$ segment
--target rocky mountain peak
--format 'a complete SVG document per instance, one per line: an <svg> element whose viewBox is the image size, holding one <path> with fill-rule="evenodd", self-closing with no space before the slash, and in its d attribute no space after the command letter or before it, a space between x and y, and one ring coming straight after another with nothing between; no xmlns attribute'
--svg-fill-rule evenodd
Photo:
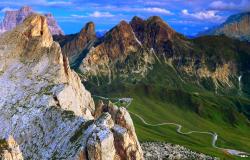
<svg viewBox="0 0 250 160"><path fill-rule="evenodd" d="M80 38L82 42L83 40L83 43L87 44L90 41L95 39L96 37L95 24L93 22L89 22L87 23L86 23L84 27L83 27L78 35L78 39L80 40ZM83 45L79 45L83 47L85 46Z"/></svg>
<svg viewBox="0 0 250 160"><path fill-rule="evenodd" d="M117 26L117 27L124 26L128 26L129 25L125 20L121 20Z"/></svg>
<svg viewBox="0 0 250 160"><path fill-rule="evenodd" d="M45 47L51 47L53 43L53 40L47 24L47 20L46 17L38 15L39 14L33 14L27 18L23 23L13 30L13 32L7 32L2 35L3 38L0 41L1 44L7 46L12 46L12 48L6 54L12 55L13 57L11 58L22 56L25 58L23 59L29 60L27 59L33 60L32 58L43 56L39 54L42 54L41 50L44 50Z"/></svg>
<svg viewBox="0 0 250 160"><path fill-rule="evenodd" d="M113 59L119 57L119 53L122 55L126 55L131 52L135 52L140 46L141 44L135 35L131 26L125 21L121 21L120 23L108 32L106 34L103 39L103 43L102 45L109 48L110 52L106 53L110 56L109 57Z"/></svg>
<svg viewBox="0 0 250 160"><path fill-rule="evenodd" d="M225 23L232 23L236 21L241 21L243 19L250 17L250 12L244 12L242 13L233 15L229 17L228 18Z"/></svg>
<svg viewBox="0 0 250 160"><path fill-rule="evenodd" d="M174 39L175 35L176 37L176 32L165 22L159 17L157 16L153 16L145 20L144 20L138 17L134 17L130 23L131 26L136 36L143 45L148 48L153 48L157 53L162 54L169 54L171 49L171 44Z"/></svg>
<svg viewBox="0 0 250 160"><path fill-rule="evenodd" d="M37 14L34 14L32 15L26 19L26 21L19 27L21 30L25 30L24 34L28 39L40 37L39 38L42 40L40 41L43 47L50 47L52 43L53 42L51 32L50 34L49 28L47 22L47 20L45 16L41 16Z"/></svg>
<svg viewBox="0 0 250 160"><path fill-rule="evenodd" d="M173 34L175 33L174 29L171 28L161 17L157 16L153 16L149 18L146 20L146 23L152 27L154 27L154 30L158 31L161 30L163 31L161 32L167 32L169 34ZM157 29L158 27L158 30Z"/></svg>
<svg viewBox="0 0 250 160"><path fill-rule="evenodd" d="M143 47L141 43L137 38L130 24L125 21L121 21L119 24L106 33L94 47L92 47L87 55L83 60L79 68L85 75L102 75L107 76L108 83L111 83L112 77L116 77L116 71L123 72L127 72L128 68L132 66L136 66L134 71L130 71L136 74L144 75L145 71L148 66L153 60L148 54L148 52L143 52ZM130 61L131 65L127 65L129 63L124 61ZM119 66L119 69L115 68L115 66Z"/></svg>
<svg viewBox="0 0 250 160"><path fill-rule="evenodd" d="M79 55L81 55L85 49L88 50L91 45L96 39L95 24L92 22L88 22L81 30L79 33L67 36L54 37L61 42L59 42L62 48L62 53L68 57L70 62L76 61L76 59L80 57L81 61L83 57Z"/></svg>
<svg viewBox="0 0 250 160"><path fill-rule="evenodd" d="M138 21L136 22L145 21L143 19L137 16L134 16L131 21L131 22L136 21L134 22Z"/></svg>
<svg viewBox="0 0 250 160"><path fill-rule="evenodd" d="M127 22L123 20L124 21L122 21L109 32L107 32L106 37L105 35L106 39L106 40L112 37L114 41L114 39L115 39L119 41L121 45L124 42L125 43L129 41L134 40L136 38L133 31L131 27Z"/></svg>
<svg viewBox="0 0 250 160"><path fill-rule="evenodd" d="M142 43L144 39L144 35L146 23L145 22L142 18L135 16L130 22L130 24L132 28L135 33L136 36Z"/></svg>
<svg viewBox="0 0 250 160"><path fill-rule="evenodd" d="M33 11L31 7L29 6L25 6L21 7L19 11L22 13L29 13Z"/></svg>
<svg viewBox="0 0 250 160"><path fill-rule="evenodd" d="M148 18L147 21L158 22L165 23L161 17L157 16L152 16Z"/></svg>
<svg viewBox="0 0 250 160"><path fill-rule="evenodd" d="M28 16L35 13L32 9L32 8L28 6L25 6L16 11L6 11L4 18L2 22L0 22L0 34L5 33L3 32L9 31L13 29L18 25L22 23ZM47 17L47 21L50 30L53 35L62 35L64 34L60 27L58 25L56 21L52 15L53 14L45 14L46 19Z"/></svg>
<svg viewBox="0 0 250 160"><path fill-rule="evenodd" d="M81 32L85 32L90 35L95 35L95 26L94 22L88 22L81 31Z"/></svg>
<svg viewBox="0 0 250 160"><path fill-rule="evenodd" d="M50 13L45 13L44 16L47 17L52 17L54 16Z"/></svg>
<svg viewBox="0 0 250 160"><path fill-rule="evenodd" d="M59 26L55 19L51 13L46 13L48 14L45 14L46 19L47 18L48 25L50 30L53 36L54 35L64 35L64 33L60 27Z"/></svg>

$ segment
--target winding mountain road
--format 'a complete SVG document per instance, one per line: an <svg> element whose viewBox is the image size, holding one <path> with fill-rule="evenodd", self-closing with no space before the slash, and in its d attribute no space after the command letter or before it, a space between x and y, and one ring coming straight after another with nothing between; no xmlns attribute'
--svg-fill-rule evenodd
<svg viewBox="0 0 250 160"><path fill-rule="evenodd" d="M152 126L154 127L170 125L176 126L176 132L183 135L188 135L193 133L204 134L212 136L212 140L211 144L213 148L219 149L224 151L232 155L242 157L250 157L250 154L245 152L232 149L221 148L217 146L216 147L216 143L218 139L218 134L214 132L198 131L196 131L182 132L182 125L175 123L170 122L166 122L154 124L147 122L143 117L138 114L135 113L131 111L128 112L131 114L132 114L141 120L142 123L148 126ZM131 104L133 100L133 98L110 98L94 95L92 96L95 97L106 100L113 100L116 102L112 102L115 104L119 102L123 102L127 103L126 107L128 109Z"/></svg>

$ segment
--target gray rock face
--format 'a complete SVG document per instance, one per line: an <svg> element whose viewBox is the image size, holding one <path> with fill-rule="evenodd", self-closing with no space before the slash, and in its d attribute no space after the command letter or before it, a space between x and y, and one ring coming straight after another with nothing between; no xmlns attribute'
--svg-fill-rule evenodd
<svg viewBox="0 0 250 160"><path fill-rule="evenodd" d="M50 30L53 36L54 35L64 35L64 33L57 23L55 19L52 14L48 13L44 15L47 19L48 25Z"/></svg>
<svg viewBox="0 0 250 160"><path fill-rule="evenodd" d="M122 108L115 112L105 113L101 112L97 119L94 119L95 108L93 100L90 93L85 89L76 73L70 69L67 58L62 55L59 44L53 41L47 23L47 19L43 16L33 14L25 20L23 24L19 25L11 31L4 33L0 39L0 133L0 140L5 140L9 137L13 137L14 147L20 149L20 152L1 154L0 159L7 159L11 155L19 155L26 159L126 159L132 159L129 157L136 157L136 159L143 159L142 151L136 137L132 121L127 111ZM116 148L117 140L116 135L113 130L115 124L119 126L125 130L124 134L129 132L129 136L128 146L132 146L133 150L127 148L127 144L122 147L128 150L125 154L120 154L119 148ZM0 153L5 152L6 148L2 148L0 142Z"/></svg>
<svg viewBox="0 0 250 160"><path fill-rule="evenodd" d="M236 14L229 17L224 23L219 26L214 28L215 29L211 29L199 34L199 36L206 35L221 35L223 34L229 37L235 38L237 39L250 41L250 12L246 12L244 13Z"/></svg>
<svg viewBox="0 0 250 160"><path fill-rule="evenodd" d="M34 13L34 12L31 7L27 6L25 6L20 9L16 11L6 11L3 21L0 24L0 34L5 33L3 32L9 31L13 29L18 25L22 23L27 17ZM52 15L53 14L45 14L45 16L46 16L50 31L51 31L52 35L62 35L64 34L62 30L58 25L56 21Z"/></svg>
<svg viewBox="0 0 250 160"><path fill-rule="evenodd" d="M153 142L144 142L146 143L142 143L142 148L144 152L144 154L145 160L187 160L218 160L218 158L211 157L203 154L194 152L182 146L165 143Z"/></svg>

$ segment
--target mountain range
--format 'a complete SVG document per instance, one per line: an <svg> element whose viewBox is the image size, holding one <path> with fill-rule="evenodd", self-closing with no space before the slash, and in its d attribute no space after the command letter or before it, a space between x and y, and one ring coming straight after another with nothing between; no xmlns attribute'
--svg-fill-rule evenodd
<svg viewBox="0 0 250 160"><path fill-rule="evenodd" d="M205 81L211 81L209 89L218 91L222 88L235 89L239 85L235 82L241 74L247 74L250 68L247 62L249 59L249 44L246 42L242 42L228 38L224 36L209 36L193 39L189 39L177 32L159 17L155 16L145 20L135 16L129 23L122 21L116 26L109 31L102 38L97 38L95 32L95 26L93 22L89 22L78 34L65 36L55 36L54 39L60 43L64 54L69 57L70 63L73 68L83 73L86 79L94 76L103 78L100 83L106 84L110 83L114 80L121 78L125 81L139 81L145 77L149 71L153 69L153 65L159 63L167 64L173 67L184 79L198 85L205 87L204 83L208 83Z"/></svg>

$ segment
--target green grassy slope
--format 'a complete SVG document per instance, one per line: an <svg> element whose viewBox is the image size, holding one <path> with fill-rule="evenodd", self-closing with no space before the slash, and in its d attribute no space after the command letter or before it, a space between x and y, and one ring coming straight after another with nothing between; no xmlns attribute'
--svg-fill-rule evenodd
<svg viewBox="0 0 250 160"><path fill-rule="evenodd" d="M224 148L229 148L243 151L250 152L250 124L248 123L247 116L249 116L250 100L243 97L239 97L223 95L217 95L201 86L198 86L194 83L187 83L179 77L179 73L169 66L161 64L156 64L154 68L143 81L135 84L119 80L113 81L111 85L96 86L92 83L87 83L86 86L93 94L99 95L103 95L111 97L133 97L133 102L129 108L129 110L142 116L147 122L152 123L172 122L181 124L183 127L183 131L188 131L192 130L201 131L210 131L215 132L220 136L217 142L217 146ZM176 126L170 126L150 127L142 123L140 119L131 114L132 118L133 118L137 133L140 141L164 141L182 145L193 150L226 159L239 159L239 158L228 155L217 149L212 148L211 143L212 138L208 135L200 134L183 135L176 133Z"/></svg>
<svg viewBox="0 0 250 160"><path fill-rule="evenodd" d="M154 123L171 122L178 123L183 125L183 131L188 131L192 130L201 131L211 131L215 132L219 135L219 139L217 142L218 147L236 149L249 152L250 144L250 135L249 137L250 127L243 120L236 126L231 125L225 121L224 121L222 113L218 113L217 108L208 105L206 106L210 113L212 113L209 118L205 118L188 109L185 109L185 106L180 106L175 103L171 103L159 101L157 98L145 96L143 93L137 93L135 92L128 94L135 99L129 109L129 110L142 116L147 122ZM212 148L211 145L211 136L207 135L200 134L182 135L178 134L173 126L149 127L145 125L136 117L132 116L134 121L139 138L142 141L165 141L177 144L180 144L197 151L220 157L228 157L224 153ZM202 99L206 98L206 95L202 95L196 99ZM176 97L176 101L177 100L181 101L181 97ZM221 100L215 98L214 100L217 101ZM222 102L221 105L225 105Z"/></svg>
<svg viewBox="0 0 250 160"><path fill-rule="evenodd" d="M173 61L174 67L163 62L156 63L145 78L137 80L131 75L127 78L119 78L119 71L116 75L117 79L113 80L111 84L107 85L107 77L92 77L91 81L86 82L85 86L92 94L113 97L131 97L134 99L129 109L130 111L140 115L150 123L174 122L183 126L183 131L189 131L191 130L216 132L219 136L217 143L218 147L240 150L250 153L250 101L249 97L250 93L250 87L249 83L250 75L250 65L249 61L250 57L250 47L249 43L230 39L223 36L208 36L190 40L188 46L192 46L192 49L187 48L181 43L176 46L177 54L182 56L183 60L182 64L185 64L185 57L210 57L205 59L205 62L211 72L215 70L217 66L229 61L234 61L240 71L236 74L243 74L241 90L239 88L237 75L232 75L231 80L234 84L233 88L226 87L222 85L218 88L218 94L215 94L215 87L212 79L206 79L198 80L195 75L187 75L176 69L180 60ZM175 126L170 126L150 127L142 123L140 119L131 114L135 125L138 136L141 141L164 141L182 145L195 151L201 152L224 159L239 159L241 158L231 156L211 146L211 136L200 134L182 135L177 133ZM99 86L96 85L97 78L101 82ZM125 66L130 64L124 63Z"/></svg>
<svg viewBox="0 0 250 160"><path fill-rule="evenodd" d="M250 144L250 124L247 124L246 118L242 114L237 115L238 119L236 124L232 124L229 119L231 112L226 112L228 107L235 107L236 109L235 103L239 99L230 97L216 97L215 95L208 93L199 93L199 95L195 94L191 95L191 98L195 101L202 101L204 106L202 113L198 113L190 107L184 104L190 100L185 100L178 96L171 97L173 101L163 100L155 94L151 95L146 93L143 87L131 87L127 92L121 93L110 93L111 97L132 97L134 98L133 102L129 108L129 110L140 115L148 122L153 124L165 122L172 122L180 124L183 126L183 131L187 132L191 130L202 131L210 131L215 132L220 136L217 142L217 146L224 148L229 148L249 152ZM171 125L167 126L151 127L143 124L139 118L131 114L134 121L135 127L140 141L163 141L182 145L193 150L215 156L227 159L239 159L239 158L228 155L219 150L212 148L211 143L212 138L208 135L201 134L181 135L176 132L176 127ZM239 114L236 110L233 114ZM225 108L225 112L222 108Z"/></svg>

